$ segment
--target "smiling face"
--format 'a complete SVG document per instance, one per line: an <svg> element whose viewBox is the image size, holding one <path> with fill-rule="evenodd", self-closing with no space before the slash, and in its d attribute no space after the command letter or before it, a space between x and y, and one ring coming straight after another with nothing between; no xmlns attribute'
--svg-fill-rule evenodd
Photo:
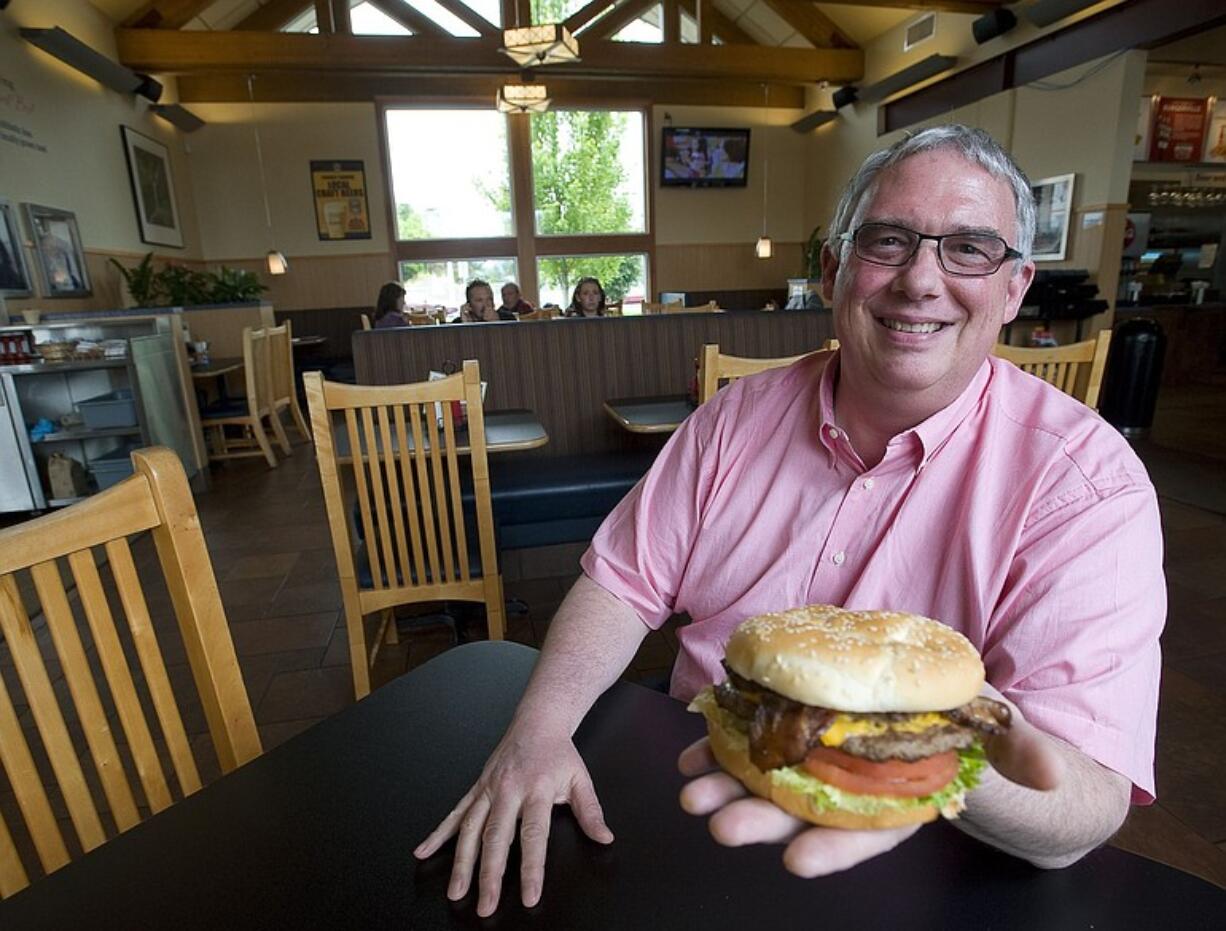
<svg viewBox="0 0 1226 931"><path fill-rule="evenodd" d="M585 316L597 315L602 299L602 294L599 286L591 282L586 282L578 289L577 301L581 310Z"/></svg>
<svg viewBox="0 0 1226 931"><path fill-rule="evenodd" d="M935 243L924 239L908 264L887 268L858 259L850 245L823 253L823 293L833 305L835 326L841 349L840 382L863 396L887 402L905 391L908 405L933 413L952 402L972 379L999 336L1000 327L1014 318L1035 270L1029 261L1018 270L1010 259L993 276L960 277L947 274L939 264ZM891 223L933 236L961 231L993 232L1012 245L1018 236L1012 188L953 151L940 149L915 155L883 171L853 218L852 231L868 222Z"/></svg>

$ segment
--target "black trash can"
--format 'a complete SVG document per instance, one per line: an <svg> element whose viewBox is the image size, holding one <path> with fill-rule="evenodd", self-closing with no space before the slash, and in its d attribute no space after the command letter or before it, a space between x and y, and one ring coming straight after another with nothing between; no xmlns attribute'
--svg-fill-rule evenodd
<svg viewBox="0 0 1226 931"><path fill-rule="evenodd" d="M1161 378L1167 338L1158 323L1150 318L1136 318L1124 322L1116 327L1112 338L1100 412L1103 417L1130 440L1146 437L1152 424Z"/></svg>

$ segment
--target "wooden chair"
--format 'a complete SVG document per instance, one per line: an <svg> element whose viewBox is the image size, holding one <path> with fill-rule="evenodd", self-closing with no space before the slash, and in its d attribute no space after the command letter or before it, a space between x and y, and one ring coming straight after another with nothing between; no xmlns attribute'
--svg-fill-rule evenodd
<svg viewBox="0 0 1226 931"><path fill-rule="evenodd" d="M518 317L521 321L526 320L552 320L556 316L553 312L547 309L540 309L522 314Z"/></svg>
<svg viewBox="0 0 1226 931"><path fill-rule="evenodd" d="M623 316L623 301L620 300L606 302L605 311L605 316Z"/></svg>
<svg viewBox="0 0 1226 931"><path fill-rule="evenodd" d="M642 312L644 315L675 312L681 312L687 309L682 301L668 303L644 302L642 306Z"/></svg>
<svg viewBox="0 0 1226 931"><path fill-rule="evenodd" d="M265 417L271 420L270 426L284 453L289 456L291 448L278 419L273 414L273 391L270 330L277 328L252 329L248 327L243 330L243 349L246 390L245 397L228 399L205 408L200 422L206 433L212 429L215 448L208 453L210 461L263 456L271 469L279 465L264 428ZM245 432L241 438L226 437L225 426L241 426Z"/></svg>
<svg viewBox="0 0 1226 931"><path fill-rule="evenodd" d="M156 447L133 452L134 476L74 506L0 531L0 625L20 686L17 704L0 677L0 763L10 784L39 865L47 874L67 864L75 842L61 831L53 805L64 804L80 849L87 853L142 820L141 807L155 814L201 788L201 779L158 643L168 636L170 608L160 613L147 602L127 537L150 530L215 752L223 772L230 772L261 754L261 746L209 557L182 464L173 450ZM0 896L9 896L28 885L29 875L6 822L0 816ZM19 573L29 572L47 631L36 630L39 612L29 611L19 589ZM52 803L26 735L36 736L50 763ZM171 789L145 709L152 709L178 789ZM98 668L115 720L109 720L92 667ZM24 730L16 711L24 703L36 732ZM75 595L65 590L62 569L75 581ZM127 739L123 753L116 748L115 732ZM85 742L74 747L73 733L79 729ZM101 787L101 797L91 791L91 783ZM56 688L61 674L68 688ZM128 660L140 662L136 675Z"/></svg>
<svg viewBox="0 0 1226 931"><path fill-rule="evenodd" d="M394 386L358 386L325 381L317 371L304 376L326 506L342 592L355 692L359 700L370 692L370 671L382 642L396 642L394 605L448 600L484 602L491 640L504 638L504 600L494 535L478 363L469 359L461 372L436 381ZM338 457L332 417L338 412L343 415L364 542L356 543L342 489L342 467ZM469 454L464 477L471 480L474 508L466 517L462 499L461 466L451 402L466 401ZM369 636L367 617L373 617L373 636ZM442 427L436 425L441 407Z"/></svg>
<svg viewBox="0 0 1226 931"><path fill-rule="evenodd" d="M406 316L410 326L432 326L437 324L436 318L429 313L418 313L408 312Z"/></svg>
<svg viewBox="0 0 1226 931"><path fill-rule="evenodd" d="M789 357L771 358L756 358L738 357L720 353L718 344L705 344L703 350L698 371L699 404L704 403L716 394L722 381L730 383L742 377L775 368L787 366L805 357L807 353Z"/></svg>
<svg viewBox="0 0 1226 931"><path fill-rule="evenodd" d="M362 329L365 330L371 330L373 327L371 319L369 315L365 313L360 314Z"/></svg>
<svg viewBox="0 0 1226 931"><path fill-rule="evenodd" d="M996 344L993 354L1014 364L1081 401L1094 410L1097 406L1111 341L1111 329L1099 331L1096 338L1060 347L1042 348L1027 348ZM1079 377L1084 366L1089 366L1085 378Z"/></svg>
<svg viewBox="0 0 1226 931"><path fill-rule="evenodd" d="M283 448L289 445L281 420L281 411L289 411L296 430L304 442L310 442L310 434L298 401L297 384L294 363L291 321L287 320L280 326L265 329L265 333L269 340L270 374L272 385L271 410L270 420Z"/></svg>

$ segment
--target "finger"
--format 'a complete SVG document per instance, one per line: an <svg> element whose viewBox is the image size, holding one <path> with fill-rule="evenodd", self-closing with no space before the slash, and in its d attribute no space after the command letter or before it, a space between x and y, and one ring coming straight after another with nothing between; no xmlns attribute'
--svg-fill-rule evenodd
<svg viewBox="0 0 1226 931"><path fill-rule="evenodd" d="M475 786L470 789L437 827L415 848L414 855L419 859L425 859L431 856L455 834L477 791Z"/></svg>
<svg viewBox="0 0 1226 931"><path fill-rule="evenodd" d="M757 843L776 843L788 840L802 830L805 824L768 801L754 797L731 802L712 816L709 825L712 836L720 843L726 846L738 846Z"/></svg>
<svg viewBox="0 0 1226 931"><path fill-rule="evenodd" d="M813 828L800 833L786 848L783 859L786 869L796 875L806 878L828 875L845 869L892 849L918 829L918 824L901 828L867 831L855 831L825 828Z"/></svg>
<svg viewBox="0 0 1226 931"><path fill-rule="evenodd" d="M521 899L524 906L530 908L540 901L552 812L552 803L551 799L533 797L528 800L523 813L520 828L521 856Z"/></svg>
<svg viewBox="0 0 1226 931"><path fill-rule="evenodd" d="M717 763L710 748L710 743L707 738L703 738L683 750L678 759L678 768L683 775L690 776L696 776L716 768Z"/></svg>
<svg viewBox="0 0 1226 931"><path fill-rule="evenodd" d="M584 833L590 838L602 844L611 844L615 837L605 822L602 808L589 775L584 768L573 779L568 801Z"/></svg>
<svg viewBox="0 0 1226 931"><path fill-rule="evenodd" d="M483 793L475 799L461 819L458 830L458 836L452 870L447 893L449 899L457 901L466 895L470 886L472 873L480 843L480 837L489 811L490 803L488 796Z"/></svg>
<svg viewBox="0 0 1226 931"><path fill-rule="evenodd" d="M481 917L487 917L493 914L498 905L509 849L514 836L520 805L519 799L508 800L503 795L494 804L480 834L481 846L481 859L477 913Z"/></svg>
<svg viewBox="0 0 1226 931"><path fill-rule="evenodd" d="M720 772L706 775L692 781L683 788L680 797L681 808L692 815L705 815L716 811L725 805L748 794L741 783L726 773Z"/></svg>
<svg viewBox="0 0 1226 931"><path fill-rule="evenodd" d="M1014 783L1041 791L1049 791L1058 787L1063 776L1064 764L1057 748L1045 734L1019 716L1015 715L1012 725L1005 733L989 738L986 748L989 761L997 772Z"/></svg>

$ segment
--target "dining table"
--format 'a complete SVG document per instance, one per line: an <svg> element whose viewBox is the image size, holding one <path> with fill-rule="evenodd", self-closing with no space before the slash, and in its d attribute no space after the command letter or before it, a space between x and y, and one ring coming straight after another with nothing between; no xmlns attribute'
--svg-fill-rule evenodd
<svg viewBox="0 0 1226 931"><path fill-rule="evenodd" d="M208 403L208 383L215 383L217 387L217 398L220 403L228 402L227 376L244 368L244 357L239 357L224 357L210 358L206 361L196 361L190 367L190 373L196 388L198 406L202 408Z"/></svg>
<svg viewBox="0 0 1226 931"><path fill-rule="evenodd" d="M524 408L484 412L484 419L487 455L528 450L542 447L548 443L549 437L545 428L533 412ZM349 436L343 412L335 412L333 433L338 462L347 464L352 462ZM455 429L457 453L461 455L471 454L467 424ZM407 437L407 447L411 452L415 449L413 436ZM381 435L376 437L379 454L383 451L383 439Z"/></svg>
<svg viewBox="0 0 1226 931"><path fill-rule="evenodd" d="M648 434L673 433L695 408L695 404L686 394L612 399L604 402L603 407L608 416L623 429L633 433Z"/></svg>
<svg viewBox="0 0 1226 931"><path fill-rule="evenodd" d="M893 850L841 873L806 881L783 870L780 845L723 848L710 837L705 820L680 809L677 754L705 731L702 719L665 694L622 680L600 697L575 736L616 839L609 847L587 840L566 808L555 808L541 901L523 908L518 895L518 853L513 848L498 912L488 920L476 916L476 885L457 903L445 898L454 845L419 863L411 852L471 786L510 720L539 654L531 648L507 641L470 643L448 651L0 903L0 928L155 928L636 929L852 928L1001 929L1226 928L1226 892L1196 877L1119 849L1101 847L1066 869L1042 870L983 845L947 822L928 825Z"/></svg>

